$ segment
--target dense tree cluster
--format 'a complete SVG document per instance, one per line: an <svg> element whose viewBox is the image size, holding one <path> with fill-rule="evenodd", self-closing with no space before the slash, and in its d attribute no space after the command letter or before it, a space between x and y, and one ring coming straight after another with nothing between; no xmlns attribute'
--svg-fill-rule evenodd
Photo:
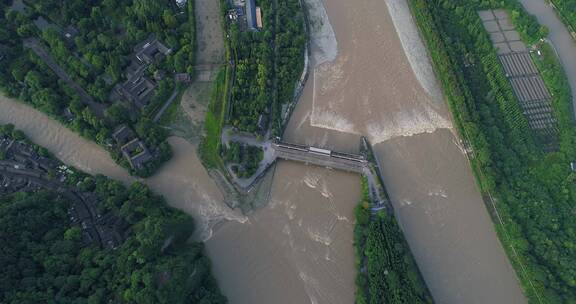
<svg viewBox="0 0 576 304"><path fill-rule="evenodd" d="M272 127L275 133L279 133L281 126L280 116L283 105L293 101L295 86L302 72L306 37L304 26L304 14L298 0L281 0L277 1L263 0L258 3L262 8L263 16L263 28L259 31L251 31L241 30L242 25L232 22L229 27L229 46L232 58L236 65L235 81L232 90L232 110L230 121L233 125L244 131L253 132L258 131L258 124L261 114L268 123L267 127Z"/></svg>
<svg viewBox="0 0 576 304"><path fill-rule="evenodd" d="M143 170L134 173L144 176L150 175L157 167L171 156L170 149L166 141L169 132L150 122L154 113L171 94L174 86L170 76L174 73L193 73L195 38L195 31L193 1L189 1L182 13L173 2L161 2L149 0L121 1L68 1L58 0L22 1L29 7L22 11L11 8L12 0L1 0L0 5L0 21L3 25L0 31L0 90L9 96L17 98L58 119L83 136L107 147L111 142L111 133L121 123L127 123L137 130L147 130L138 134L150 148L156 150L158 157ZM141 113L128 115L128 110L121 104L110 104L109 96L114 86L125 80L124 70L130 63L133 48L152 33L172 51L171 55L151 65L145 72L151 79L157 71L163 71L169 75L160 82L150 103ZM97 102L108 108L104 117L100 117L82 102L80 96L56 76L46 64L30 50L23 47L23 39L37 37L60 66ZM128 164L116 148L112 153L114 158L128 168ZM49 23L39 29L35 23L42 18ZM68 39L64 34L71 29L73 36Z"/></svg>
<svg viewBox="0 0 576 304"><path fill-rule="evenodd" d="M376 214L371 214L367 185L363 182L363 200L355 209L356 224L354 232L354 240L356 252L358 273L356 281L357 286L356 297L356 304L407 303L434 303L422 278L402 233L395 219L384 211L380 211Z"/></svg>
<svg viewBox="0 0 576 304"><path fill-rule="evenodd" d="M72 187L77 187L78 191L96 193L100 200L97 207L101 214L114 214L121 217L129 226L123 243L115 249L103 249L96 243L87 243L83 238L82 226L71 223L69 211L71 204L55 192L45 191L30 193L19 192L0 197L0 268L0 302L5 303L211 303L227 303L226 299L220 292L210 270L210 261L205 255L202 243L188 241L194 229L193 220L183 212L170 208L161 197L154 194L143 184L136 183L128 188L101 175L95 177L73 170L66 182ZM28 141L23 134L10 125L0 126L0 134L9 135L15 139ZM41 147L33 146L43 155L49 157L49 153Z"/></svg>
<svg viewBox="0 0 576 304"><path fill-rule="evenodd" d="M235 65L235 79L234 84L231 89L232 99L232 111L230 119L232 125L242 130L250 132L255 132L258 130L257 126L260 115L265 115L270 112L270 103L273 97L273 70L274 66L273 61L273 51L270 39L264 38L272 36L268 30L265 32L240 31L237 23L231 25L230 34L230 46L234 55Z"/></svg>
<svg viewBox="0 0 576 304"><path fill-rule="evenodd" d="M533 16L529 16L516 1L449 0L410 0L411 6L418 24L427 43L437 72L440 78L457 126L463 136L473 147L472 164L484 192L492 195L504 225L497 225L498 232L508 252L513 245L517 254L509 254L529 299L544 299L549 303L567 303L576 301L576 252L574 244L576 224L572 216L576 207L576 176L570 169L570 162L576 160L576 135L571 102L571 93L561 66L547 45L542 46L543 58L533 56L553 97L553 105L559 128L559 151L544 154L537 140L533 138L490 40L480 21L477 10L491 8L507 8L525 41L536 42L548 32L538 25Z"/></svg>
<svg viewBox="0 0 576 304"><path fill-rule="evenodd" d="M121 217L125 224L117 232L124 235L122 244L114 249L102 249L97 242L88 242L83 236L83 225L71 222L69 210L72 205L59 194L48 190L32 193L18 192L0 197L0 275L0 303L7 303L215 303L227 303L226 298L222 296L210 271L210 262L204 253L203 244L189 241L194 229L193 220L187 215L168 206L162 198L154 194L144 184L136 183L128 188L101 175L93 177L71 168L65 182L79 192L93 192L99 197L98 213L107 216ZM9 136L17 140L25 141L44 157L53 157L47 150L30 142L21 131L14 129L13 125L0 126L0 136Z"/></svg>
<svg viewBox="0 0 576 304"><path fill-rule="evenodd" d="M191 219L182 213L166 207L162 199L153 195L144 185L136 184L127 189L117 183L98 177L95 182L88 183L104 198L105 208L113 208L132 224L131 236L116 250L104 250L95 245L83 246L81 227L71 225L68 213L69 203L53 193L46 192L34 193L18 193L0 198L0 239L3 245L0 251L0 264L3 270L0 275L0 303L37 303L44 302L71 303L226 303L210 273L210 262L203 252L203 245L199 243L186 243L192 228Z"/></svg>
<svg viewBox="0 0 576 304"><path fill-rule="evenodd" d="M47 27L40 35L50 48L51 52L57 60L89 92L100 101L105 102L109 91L116 82L122 79L122 71L129 63L129 56L133 51L133 47L153 33L171 49L176 50L175 54L162 63L162 68L169 71L192 72L193 58L193 45L189 42L194 41L193 25L186 14L180 14L168 3L148 0L126 1L94 1L89 4L82 1L43 0L32 2L33 15L26 16L28 20L40 15L55 23L57 27ZM74 49L71 51L70 45L60 31L70 26L78 30L78 36L73 38ZM15 14L13 10L10 14Z"/></svg>
<svg viewBox="0 0 576 304"><path fill-rule="evenodd" d="M232 169L236 175L242 178L246 178L250 177L256 173L259 167L260 162L263 160L263 152L262 148L243 144L236 142L231 142L228 148L224 148L224 161L229 164L232 164Z"/></svg>
<svg viewBox="0 0 576 304"><path fill-rule="evenodd" d="M280 134L282 126L282 107L289 103L293 102L296 85L303 71L304 65L304 59L303 59L307 38L304 26L304 13L299 0L286 0L282 1L278 1L277 14L277 23L275 39L275 53L276 67L275 71L277 87L276 88L276 96L272 109L273 118L272 123L272 127L274 134Z"/></svg>

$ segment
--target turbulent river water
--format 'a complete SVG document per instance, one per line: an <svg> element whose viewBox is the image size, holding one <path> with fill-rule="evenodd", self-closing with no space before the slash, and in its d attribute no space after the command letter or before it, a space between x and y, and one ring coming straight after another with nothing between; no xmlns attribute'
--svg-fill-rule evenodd
<svg viewBox="0 0 576 304"><path fill-rule="evenodd" d="M453 131L451 120L414 24L403 0L325 1L307 0L312 15L314 68L289 125L286 137L288 141L311 144L351 152L358 151L360 135L367 135L374 144L398 218L430 290L438 303L525 303L514 273L498 240L473 178L470 167ZM222 201L222 196L199 162L193 145L174 136L169 140L175 152L174 158L153 177L144 181L167 199L170 204L192 214L200 222L198 237L205 240L219 284L233 303L354 303L353 208L360 196L360 176L342 172L283 161L278 164L268 206L248 216L229 210ZM101 173L128 183L135 180L114 163L103 149L79 137L37 111L0 96L0 123L13 123L39 144L48 148L65 162L91 173Z"/></svg>
<svg viewBox="0 0 576 304"><path fill-rule="evenodd" d="M314 0L312 8L313 48L314 70L290 122L286 136L288 140L352 152L358 149L359 134L366 134L374 144L397 215L431 292L438 303L525 303L524 298L513 270L498 240L472 175L468 162L451 128L451 118L444 103L422 43L404 1L365 0L360 1L331 0L324 2L325 10ZM224 288L238 303L353 303L352 211L357 199L358 177L327 170L282 162L276 173L271 206L251 217L250 222L263 230L233 223L228 230L220 233L229 235L224 241L215 236L208 244L213 257L232 256L227 264L216 264L217 272L229 271L220 277ZM254 240L263 238L267 241L247 245L245 235L252 235ZM225 248L233 250L234 254L223 253Z"/></svg>

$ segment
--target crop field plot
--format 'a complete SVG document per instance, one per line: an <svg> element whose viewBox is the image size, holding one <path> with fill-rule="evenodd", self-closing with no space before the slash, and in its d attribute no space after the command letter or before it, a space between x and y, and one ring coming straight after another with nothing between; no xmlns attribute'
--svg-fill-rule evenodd
<svg viewBox="0 0 576 304"><path fill-rule="evenodd" d="M520 39L519 33L517 32L508 15L505 10L486 10L478 12L484 26L488 33L493 44L497 50L497 54L521 106L522 110L528 121L529 125L532 129L549 136L555 136L556 132L556 122L551 104L551 96L542 79L532 59L527 47Z"/></svg>
<svg viewBox="0 0 576 304"><path fill-rule="evenodd" d="M499 57L504 67L505 71L509 77L519 77L527 75L534 75L538 74L538 70L532 60L529 53L512 53L505 55L500 55Z"/></svg>
<svg viewBox="0 0 576 304"><path fill-rule="evenodd" d="M479 14L485 28L489 34L492 41L499 55L508 54L515 52L527 52L528 50L524 43L520 39L520 37L505 10L486 10L484 11L480 11Z"/></svg>

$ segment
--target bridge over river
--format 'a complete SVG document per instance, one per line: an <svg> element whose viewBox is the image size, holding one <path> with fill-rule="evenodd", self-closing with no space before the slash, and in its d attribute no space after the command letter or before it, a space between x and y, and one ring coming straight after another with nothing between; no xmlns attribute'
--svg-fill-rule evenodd
<svg viewBox="0 0 576 304"><path fill-rule="evenodd" d="M230 166L227 166L228 172L232 177L233 182L243 190L248 191L262 177L269 167L279 159L300 162L309 165L313 165L360 174L366 177L374 209L377 210L385 208L391 209L387 194L380 173L379 165L373 156L371 147L366 138L362 138L360 154L355 154L328 150L328 149L292 143L284 142L278 138L275 140L261 140L257 138L252 134L240 132L235 132L230 128L223 130L221 140L224 145L228 146L230 142L237 142L251 146L259 147L264 150L264 159L260 162L258 170L250 178L239 178L230 170Z"/></svg>
<svg viewBox="0 0 576 304"><path fill-rule="evenodd" d="M273 148L276 158L300 162L346 171L364 174L368 168L369 163L364 155L352 154L333 151L325 149L277 141L270 146Z"/></svg>
<svg viewBox="0 0 576 304"><path fill-rule="evenodd" d="M371 154L371 147L364 137L362 143L363 153L359 154L343 153L315 147L277 141L271 144L274 154L274 159L281 159L300 162L340 170L361 174L365 177L368 184L371 199L373 203L373 210L376 211L385 208L391 209L386 191L380 176L378 163L369 161L367 156Z"/></svg>

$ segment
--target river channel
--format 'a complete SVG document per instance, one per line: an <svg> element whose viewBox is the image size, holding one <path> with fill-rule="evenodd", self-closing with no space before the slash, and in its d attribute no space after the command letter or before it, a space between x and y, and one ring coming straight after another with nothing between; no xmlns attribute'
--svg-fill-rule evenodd
<svg viewBox="0 0 576 304"><path fill-rule="evenodd" d="M367 0L359 2L333 0L324 2L328 20L312 20L313 28L320 30L313 43L313 71L285 134L287 140L353 152L358 150L359 134L367 134L374 144L398 218L430 290L438 303L525 303L518 281L497 237L473 178L469 164L451 128L452 124L425 52L404 1ZM250 218L251 225L232 224L217 233L208 243L218 273L228 272L218 278L235 303L353 303L352 209L356 203L358 190L358 177L323 169L282 162L277 170L270 206ZM242 234L260 235L265 242L246 244ZM329 19L333 29L325 28ZM304 290L308 299L300 298ZM330 40L333 31L336 43Z"/></svg>
<svg viewBox="0 0 576 304"><path fill-rule="evenodd" d="M498 240L473 178L470 167L453 131L451 120L414 24L403 0L325 1L307 0L313 9L313 70L287 130L286 140L357 153L360 135L367 135L375 146L385 180L399 220L425 279L437 303L525 303L514 272ZM205 240L219 284L232 303L354 303L353 209L360 196L359 176L327 169L281 161L277 167L268 205L247 217L227 208L220 193L198 160L194 146L175 136L169 141L175 152L174 158L153 177L144 181L167 199L170 204L193 215L200 224L198 237ZM81 138L35 110L0 96L0 123L13 123L37 143L46 147L65 162L91 173L101 173L128 183L135 180L114 163L103 149Z"/></svg>

